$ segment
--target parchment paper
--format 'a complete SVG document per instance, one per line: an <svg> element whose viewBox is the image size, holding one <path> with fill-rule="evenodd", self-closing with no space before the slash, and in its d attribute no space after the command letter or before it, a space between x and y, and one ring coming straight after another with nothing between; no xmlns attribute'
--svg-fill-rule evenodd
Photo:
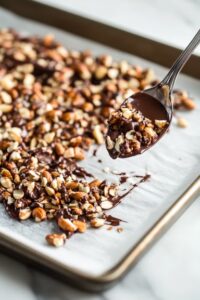
<svg viewBox="0 0 200 300"><path fill-rule="evenodd" d="M25 245L34 249L35 252L42 253L53 258L63 264L88 274L97 275L101 274L115 265L133 246L139 238L160 215L169 207L194 179L200 171L200 108L200 88L199 81L186 76L180 75L176 85L179 88L188 90L191 96L197 99L198 105L198 109L189 113L180 113L189 121L189 128L182 129L172 125L170 132L151 150L146 152L141 156L124 160L111 160L103 146L98 150L96 158L92 157L91 152L87 154L89 158L82 163L90 172L99 177L114 181L118 181L118 176L104 173L103 168L108 167L112 170L129 172L133 171L137 174L144 175L147 171L152 177L150 181L142 184L129 195L123 201L120 205L110 211L112 215L124 220L128 222L122 224L124 231L120 234L114 229L110 231L106 230L107 227L96 230L89 229L85 234L76 234L66 243L65 247L57 249L48 246L45 241L44 236L55 229L53 224L46 222L38 224L30 221L20 222L10 219L7 215L2 205L0 205L0 235L5 234ZM96 54L105 53L109 53L117 59L126 59L130 62L136 64L146 67L152 67L160 78L168 71L162 67L134 56L124 53L115 50L90 41L41 24L24 19L1 9L0 12L0 23L1 27L12 27L22 32L26 32L43 35L50 32L54 33L57 39L69 48L78 49L90 49ZM99 158L103 160L103 165L96 162Z"/></svg>

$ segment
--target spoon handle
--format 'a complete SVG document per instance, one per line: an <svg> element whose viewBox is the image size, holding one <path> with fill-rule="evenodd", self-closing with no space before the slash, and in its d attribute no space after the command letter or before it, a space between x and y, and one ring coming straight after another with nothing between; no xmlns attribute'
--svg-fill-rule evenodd
<svg viewBox="0 0 200 300"><path fill-rule="evenodd" d="M189 44L186 48L180 55L177 59L172 66L170 70L163 80L162 80L160 84L161 86L166 85L168 85L171 93L173 86L177 76L183 67L189 59L192 54L193 50L197 47L200 42L200 28Z"/></svg>

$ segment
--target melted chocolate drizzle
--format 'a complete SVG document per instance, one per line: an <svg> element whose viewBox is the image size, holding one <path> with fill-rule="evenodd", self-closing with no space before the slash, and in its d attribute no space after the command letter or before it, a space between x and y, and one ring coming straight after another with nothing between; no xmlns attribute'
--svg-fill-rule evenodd
<svg viewBox="0 0 200 300"><path fill-rule="evenodd" d="M85 169L77 165L75 171L74 169L74 174L81 178L85 178L88 177L92 178L91 177L94 178L94 175L93 175L85 170Z"/></svg>
<svg viewBox="0 0 200 300"><path fill-rule="evenodd" d="M140 184L148 180L151 176L152 175L147 174L143 176L140 176L138 175L140 179L141 177L140 181L132 185L130 189L123 194L116 197L117 198L112 199L113 207L117 206L120 202L121 204L121 200L125 197L135 188L139 186L139 184Z"/></svg>
<svg viewBox="0 0 200 300"><path fill-rule="evenodd" d="M106 224L108 225L115 226L119 226L121 222L127 222L116 217L114 217L110 215L105 215Z"/></svg>
<svg viewBox="0 0 200 300"><path fill-rule="evenodd" d="M95 158L97 155L97 153L98 149L96 148L95 150L94 148L93 155Z"/></svg>
<svg viewBox="0 0 200 300"><path fill-rule="evenodd" d="M143 176L141 175L136 175L133 177L141 178L140 181L132 185L132 187L127 191L123 194L119 196L112 200L113 206L114 207L118 205L124 197L128 195L133 189L139 186L139 184L144 182L148 180L151 176L152 175L147 174ZM106 215L106 214L104 215L106 222L105 224L113 226L118 226L122 223L120 222L127 222L123 220L118 218L111 215ZM123 183L130 177L126 176L122 176L120 179L120 183ZM122 172L118 174L127 174L124 172ZM124 182L121 182L121 181L123 177Z"/></svg>
<svg viewBox="0 0 200 300"><path fill-rule="evenodd" d="M121 184L125 183L128 179L130 177L126 176L121 176L120 179L120 184Z"/></svg>

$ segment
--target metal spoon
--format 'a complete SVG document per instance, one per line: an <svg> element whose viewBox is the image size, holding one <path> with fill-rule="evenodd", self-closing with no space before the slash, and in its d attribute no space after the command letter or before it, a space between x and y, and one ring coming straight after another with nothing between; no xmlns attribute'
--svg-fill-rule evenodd
<svg viewBox="0 0 200 300"><path fill-rule="evenodd" d="M145 90L143 92L153 97L161 103L165 108L168 114L169 118L170 122L171 121L173 114L173 105L171 97L171 95L176 78L179 73L187 62L191 56L194 50L198 45L200 42L200 28L198 31L191 41L185 49L180 55L174 63L169 71L162 81L160 83L153 87Z"/></svg>
<svg viewBox="0 0 200 300"><path fill-rule="evenodd" d="M106 140L106 146L109 153L112 158L118 158L116 157L124 158L140 154L147 150L160 140L160 139L168 129L170 125L172 119L173 113L173 105L171 95L176 78L179 73L191 56L194 50L200 42L200 28L195 36L186 48L180 55L174 63L169 71L162 81L153 87L140 92L125 100L121 105L120 110L122 110L126 104L130 105L138 111L141 111L144 117L149 119L153 122L156 120L166 120L167 124L159 134L150 142L142 146L138 150L136 146L135 149L137 150L130 151L130 146L125 142L127 141L122 142L122 136L124 136L133 129L135 125L133 121L125 120L122 113L122 123L120 123L120 118L113 127L112 119L108 127L108 132ZM120 146L117 139L120 135L121 141L120 139L121 144ZM133 139L137 138L136 134ZM137 139L135 142L137 147ZM112 137L114 137L114 143Z"/></svg>

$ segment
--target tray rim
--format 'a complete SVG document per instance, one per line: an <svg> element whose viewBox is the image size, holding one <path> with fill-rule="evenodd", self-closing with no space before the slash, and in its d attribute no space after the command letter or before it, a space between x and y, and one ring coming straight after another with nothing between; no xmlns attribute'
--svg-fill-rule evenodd
<svg viewBox="0 0 200 300"><path fill-rule="evenodd" d="M131 249L128 254L123 257L115 266L103 274L98 276L94 275L87 275L87 274L69 267L64 266L60 263L47 256L35 252L30 248L17 242L0 232L0 241L1 249L7 253L17 254L23 261L25 257L27 263L37 263L40 268L45 268L48 272L52 271L61 278L70 281L71 284L76 284L80 287L92 291L101 291L110 287L124 276L128 271L153 244L178 218L193 201L200 191L200 176L198 176L185 191L163 214L150 228ZM17 0L17 4L11 0L0 0L0 5L5 8L20 15L52 26L57 27L76 34L99 42L118 49L158 63L164 66L170 66L170 61L164 61L158 57L158 60L152 60L149 56L152 54L151 49L142 56L137 53L141 50L133 47L127 50L127 43L122 48L116 47L115 40L108 41L111 32L115 37L117 33L120 36L124 35L129 39L143 45L143 43L156 47L157 51L164 49L171 54L170 59L176 57L180 51L176 48L159 43L110 26L74 14L45 4L29 0L20 0L21 6ZM197 71L200 64L200 57L193 55L192 61L185 70L186 74L200 79L200 75ZM91 33L88 37L87 27L91 25L98 29L98 34L94 36ZM105 29L109 31L106 39L96 40L100 32ZM54 20L54 24L52 24L52 18L49 18L49 12L58 18ZM64 16L69 20L68 24L62 22ZM81 35L81 26L77 26L83 23L84 32ZM57 20L61 13L62 15L61 21ZM36 8L40 13L34 14ZM75 27L72 26L75 21ZM196 66L193 70L192 66Z"/></svg>
<svg viewBox="0 0 200 300"><path fill-rule="evenodd" d="M142 58L166 67L171 67L172 64L182 51L176 47L142 36L132 32L109 25L69 11L58 8L49 4L39 2L39 0L20 0L16 1L8 0L0 0L0 6L23 17L58 28L71 33L97 42ZM190 61L184 67L181 72L195 78L200 79L200 56L194 54L190 57ZM36 9L38 13L35 13Z"/></svg>
<svg viewBox="0 0 200 300"><path fill-rule="evenodd" d="M32 263L37 262L41 270L42 265L48 271L53 270L61 279L73 280L72 284L78 283L79 287L91 291L102 291L112 286L124 276L132 266L136 264L138 261L153 244L156 241L161 237L164 232L172 226L175 222L192 203L200 192L200 176L198 176L182 194L162 215L138 241L132 248L127 255L126 255L113 267L101 275L88 275L85 273L63 265L52 258L40 253L34 252L34 249L18 242L18 243L10 237L0 231L0 245L4 247L4 252L8 255L7 250L19 255L21 259L26 258L25 262Z"/></svg>

